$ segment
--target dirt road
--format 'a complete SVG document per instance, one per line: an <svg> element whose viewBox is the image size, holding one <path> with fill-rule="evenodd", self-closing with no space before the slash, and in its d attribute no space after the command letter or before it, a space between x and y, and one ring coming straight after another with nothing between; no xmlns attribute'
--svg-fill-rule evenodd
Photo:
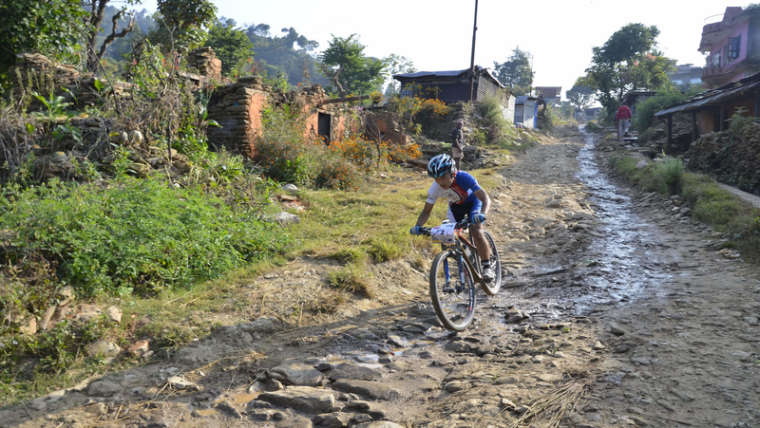
<svg viewBox="0 0 760 428"><path fill-rule="evenodd" d="M592 139L571 130L560 139L546 140L503 168L503 185L489 190L495 201L487 226L495 236L508 272L500 295L489 298L482 293L473 327L456 336L438 327L424 287L425 273L409 265L416 294L408 304L369 311L339 322L283 331L267 318L220 329L213 335L181 350L169 361L92 379L75 388L0 411L0 426L229 427L247 426L484 427L536 426L603 427L649 426L760 427L760 341L756 334L760 309L760 273L729 251L716 251L720 236L691 220L686 209L659 196L637 194L612 184L600 168Z"/></svg>

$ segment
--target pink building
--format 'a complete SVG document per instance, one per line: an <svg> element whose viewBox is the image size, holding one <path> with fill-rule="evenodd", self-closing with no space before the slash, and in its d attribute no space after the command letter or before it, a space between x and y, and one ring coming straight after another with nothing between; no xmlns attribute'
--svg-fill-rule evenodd
<svg viewBox="0 0 760 428"><path fill-rule="evenodd" d="M746 10L739 7L727 7L721 21L704 25L699 50L708 54L702 76L702 80L708 88L720 87L728 83L740 80L760 71L760 7L749 6Z"/></svg>

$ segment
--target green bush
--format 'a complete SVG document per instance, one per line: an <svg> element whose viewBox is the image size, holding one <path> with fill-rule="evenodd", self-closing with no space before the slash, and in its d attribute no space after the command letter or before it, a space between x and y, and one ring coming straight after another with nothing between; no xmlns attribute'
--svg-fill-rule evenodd
<svg viewBox="0 0 760 428"><path fill-rule="evenodd" d="M615 168L618 173L624 176L629 180L646 190L660 193L664 195L672 195L681 193L683 184L684 168L683 162L680 159L668 157L659 161L653 162L641 169L636 168L637 160L631 157L623 157L613 159L613 163Z"/></svg>
<svg viewBox="0 0 760 428"><path fill-rule="evenodd" d="M656 95L638 103L635 108L635 112L633 118L633 125L635 129L641 133L648 129L652 125L654 118L654 114L659 111L669 107L683 102L693 94L673 90Z"/></svg>
<svg viewBox="0 0 760 428"><path fill-rule="evenodd" d="M101 293L150 295L165 287L186 286L195 282L214 278L249 261L266 258L284 250L289 240L283 231L256 218L256 212L243 208L233 209L222 200L196 188L180 189L170 188L155 179L140 180L125 178L104 189L92 184L78 186L52 181L48 184L15 192L7 189L0 202L0 230L11 230L17 232L1 256L3 264L25 271L34 271L41 264L49 265L57 282L72 285L80 296L93 296Z"/></svg>

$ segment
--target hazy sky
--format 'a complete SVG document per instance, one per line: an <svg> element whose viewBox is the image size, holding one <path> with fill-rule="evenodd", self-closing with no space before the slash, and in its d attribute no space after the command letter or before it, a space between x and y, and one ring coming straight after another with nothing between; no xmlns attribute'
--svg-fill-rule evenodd
<svg viewBox="0 0 760 428"><path fill-rule="evenodd" d="M704 56L697 51L704 23L719 21L727 6L747 6L751 1L663 0L530 0L526 1L478 0L478 26L475 54L476 64L493 69L494 61L505 62L516 46L531 53L535 72L534 86L562 86L564 93L590 64L593 46L600 46L617 30L629 23L655 25L660 29L659 46L666 56L682 62L703 66ZM408 57L420 72L469 68L475 0L212 0L218 9L218 16L232 18L240 25L265 23L270 25L272 34L278 35L281 28L293 27L302 35L319 42L319 51L327 47L332 34L344 38L356 32L368 56L384 57L392 53ZM143 7L155 11L155 0L144 0Z"/></svg>

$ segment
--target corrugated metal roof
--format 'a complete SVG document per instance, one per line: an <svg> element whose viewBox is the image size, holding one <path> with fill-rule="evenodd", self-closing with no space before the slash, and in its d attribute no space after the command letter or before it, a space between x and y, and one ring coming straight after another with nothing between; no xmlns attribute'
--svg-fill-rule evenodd
<svg viewBox="0 0 760 428"><path fill-rule="evenodd" d="M524 104L526 100L536 101L539 99L537 98L532 96L526 95L522 95L524 96L520 96L516 97L516 104Z"/></svg>
<svg viewBox="0 0 760 428"><path fill-rule="evenodd" d="M411 73L407 73L397 74L393 75L394 78L408 79L412 78L429 77L455 77L465 73L470 69L465 69L463 70L437 71L423 71Z"/></svg>
<svg viewBox="0 0 760 428"><path fill-rule="evenodd" d="M730 83L719 88L702 92L689 99L687 102L673 106L655 113L654 117L660 117L676 113L697 110L706 106L717 104L736 95L741 94L747 91L760 87L760 72L739 81Z"/></svg>
<svg viewBox="0 0 760 428"><path fill-rule="evenodd" d="M469 68L460 70L432 71L423 71L411 73L394 74L392 78L399 80L405 80L432 77L457 77L466 73L469 72ZM504 89L504 87L489 70L478 66L475 66L476 72L486 76L500 87Z"/></svg>

